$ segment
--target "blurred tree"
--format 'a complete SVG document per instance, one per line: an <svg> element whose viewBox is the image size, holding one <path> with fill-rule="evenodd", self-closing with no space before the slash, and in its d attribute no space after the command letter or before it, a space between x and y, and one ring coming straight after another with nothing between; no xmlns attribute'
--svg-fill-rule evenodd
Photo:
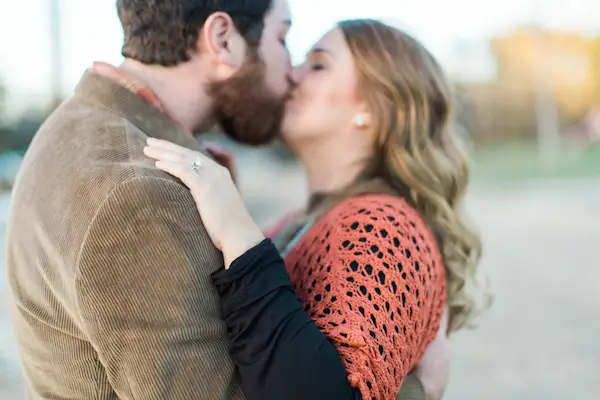
<svg viewBox="0 0 600 400"><path fill-rule="evenodd" d="M0 125L4 125L5 119L5 101L6 89L3 81L0 78Z"/></svg>
<svg viewBox="0 0 600 400"><path fill-rule="evenodd" d="M12 152L23 153L27 148L33 137L46 117L43 113L36 112L25 114L22 118L15 122L9 122L6 107L7 92L6 87L0 79L0 154L8 152Z"/></svg>
<svg viewBox="0 0 600 400"><path fill-rule="evenodd" d="M590 52L593 66L596 73L594 84L594 106L600 106L600 35L590 40Z"/></svg>
<svg viewBox="0 0 600 400"><path fill-rule="evenodd" d="M6 89L4 84L0 79L0 138L4 138L7 136L8 132L6 117L5 110ZM3 150L2 146L0 142L0 154Z"/></svg>

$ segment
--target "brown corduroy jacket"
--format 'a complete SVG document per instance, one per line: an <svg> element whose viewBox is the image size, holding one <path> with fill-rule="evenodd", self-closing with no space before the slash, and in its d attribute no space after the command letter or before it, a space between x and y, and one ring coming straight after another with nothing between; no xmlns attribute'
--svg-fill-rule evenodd
<svg viewBox="0 0 600 400"><path fill-rule="evenodd" d="M243 399L229 355L225 327L219 316L219 299L209 276L223 265L222 257L208 237L189 191L180 182L155 168L141 152L149 135L198 150L197 141L165 115L118 83L92 72L86 72L74 95L59 107L38 131L25 157L14 191L7 235L8 277L13 296L14 318L28 399ZM417 380L409 376L401 399L425 399Z"/></svg>

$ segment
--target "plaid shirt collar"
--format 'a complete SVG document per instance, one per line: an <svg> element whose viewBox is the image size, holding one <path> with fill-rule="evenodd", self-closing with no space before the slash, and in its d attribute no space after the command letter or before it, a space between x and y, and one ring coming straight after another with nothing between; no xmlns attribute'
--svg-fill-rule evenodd
<svg viewBox="0 0 600 400"><path fill-rule="evenodd" d="M95 62L92 67L92 70L101 75L112 79L154 106L162 112L166 114L164 107L154 92L121 69L109 64L101 62Z"/></svg>

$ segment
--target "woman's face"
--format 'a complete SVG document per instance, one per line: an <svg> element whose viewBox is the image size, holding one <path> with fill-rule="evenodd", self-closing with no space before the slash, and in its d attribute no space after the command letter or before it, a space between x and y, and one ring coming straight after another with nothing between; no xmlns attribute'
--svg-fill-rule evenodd
<svg viewBox="0 0 600 400"><path fill-rule="evenodd" d="M339 28L335 28L326 34L319 40L308 54L305 63L293 69L292 76L295 87L287 104L282 129L282 137L292 148L327 138L341 137L364 125L366 117L364 103L359 97L357 86L357 77L352 56L342 32Z"/></svg>

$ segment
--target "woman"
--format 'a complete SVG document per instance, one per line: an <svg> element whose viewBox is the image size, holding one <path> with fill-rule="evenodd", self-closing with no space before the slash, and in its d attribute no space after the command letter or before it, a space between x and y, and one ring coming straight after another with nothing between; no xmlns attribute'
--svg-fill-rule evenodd
<svg viewBox="0 0 600 400"><path fill-rule="evenodd" d="M468 323L474 304L465 289L474 277L480 251L479 237L464 223L460 210L468 179L467 158L450 128L450 89L438 64L422 45L406 34L374 20L342 21L316 44L305 63L294 71L295 88L287 106L281 136L303 163L312 195L306 210L286 219L272 234L280 252L262 234L245 209L228 171L207 157L163 141L151 139L144 153L157 161L157 167L178 177L190 188L207 229L216 246L223 252L226 269L213 277L222 300L223 314L232 343L232 356L240 371L242 386L248 398L319 398L394 399L408 373L414 368L439 328L446 303L449 307L449 332L455 331Z"/></svg>

